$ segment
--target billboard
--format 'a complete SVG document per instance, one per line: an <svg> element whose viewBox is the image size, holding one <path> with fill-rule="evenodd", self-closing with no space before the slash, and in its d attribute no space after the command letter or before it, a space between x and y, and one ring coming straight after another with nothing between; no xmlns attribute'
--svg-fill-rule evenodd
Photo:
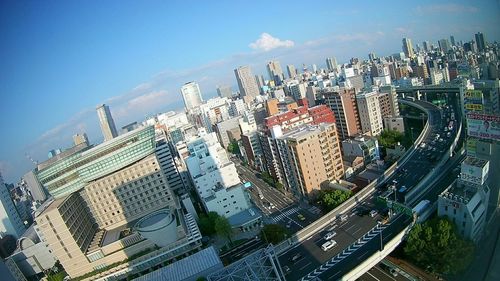
<svg viewBox="0 0 500 281"><path fill-rule="evenodd" d="M466 112L475 111L482 111L483 109L483 95L482 91L476 90L467 90L464 94L464 104L465 110Z"/></svg>
<svg viewBox="0 0 500 281"><path fill-rule="evenodd" d="M469 136L476 137L484 139L495 140L500 141L500 116L480 114L470 113L467 116L467 127Z"/></svg>

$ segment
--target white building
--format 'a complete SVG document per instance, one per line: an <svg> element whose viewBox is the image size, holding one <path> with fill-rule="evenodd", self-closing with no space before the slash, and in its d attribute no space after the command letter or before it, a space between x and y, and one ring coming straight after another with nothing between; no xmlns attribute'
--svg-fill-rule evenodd
<svg viewBox="0 0 500 281"><path fill-rule="evenodd" d="M237 99L235 100L231 100L229 106L229 114L231 117L235 117L241 115L246 109L246 105L243 99Z"/></svg>
<svg viewBox="0 0 500 281"><path fill-rule="evenodd" d="M22 180L26 187L29 191L34 200L41 202L45 201L47 199L47 195L48 193L38 180L35 175L33 171L30 171L23 175Z"/></svg>
<svg viewBox="0 0 500 281"><path fill-rule="evenodd" d="M377 136L382 132L383 128L383 124L379 101L377 92L371 92L367 93L363 93L356 95L356 99L358 108L359 115L362 131L364 133L368 133L372 136Z"/></svg>
<svg viewBox="0 0 500 281"><path fill-rule="evenodd" d="M201 124L208 132L212 132L212 126L219 122L230 119L229 109L230 105L228 98L223 98L217 97L208 100L203 104L198 107L199 117Z"/></svg>
<svg viewBox="0 0 500 281"><path fill-rule="evenodd" d="M401 133L404 133L405 130L404 125L404 118L402 117L385 117L384 120L384 125L385 129L390 130L395 130Z"/></svg>
<svg viewBox="0 0 500 281"><path fill-rule="evenodd" d="M207 211L214 211L228 219L232 216L251 208L248 195L244 191L244 187L239 178L234 163L230 161L226 152L219 143L214 133L207 134L201 129L199 137L188 143L189 157L185 159L189 172L195 187Z"/></svg>
<svg viewBox="0 0 500 281"><path fill-rule="evenodd" d="M298 100L306 97L307 88L306 90L307 85L304 83L294 83L290 85L289 86L290 95L296 100Z"/></svg>
<svg viewBox="0 0 500 281"><path fill-rule="evenodd" d="M186 110L187 111L189 111L195 107L200 105L203 101L201 94L201 92L199 86L196 82L188 82L181 87L181 92L184 102Z"/></svg>
<svg viewBox="0 0 500 281"><path fill-rule="evenodd" d="M8 234L13 236L17 238L24 233L25 229L26 229L16 209L6 185L3 181L1 174L0 175L0 237Z"/></svg>

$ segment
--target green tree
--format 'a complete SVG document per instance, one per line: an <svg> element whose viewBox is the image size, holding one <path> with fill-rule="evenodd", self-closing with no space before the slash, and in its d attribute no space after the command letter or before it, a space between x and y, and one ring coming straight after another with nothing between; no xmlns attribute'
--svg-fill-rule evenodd
<svg viewBox="0 0 500 281"><path fill-rule="evenodd" d="M238 142L236 140L232 140L228 145L227 149L230 153L234 154L241 155L241 154Z"/></svg>
<svg viewBox="0 0 500 281"><path fill-rule="evenodd" d="M226 217L219 216L215 221L214 225L216 233L220 236L228 239L231 245L233 244L232 239L232 228L228 221Z"/></svg>
<svg viewBox="0 0 500 281"><path fill-rule="evenodd" d="M324 191L321 191L319 194L318 199L319 197L319 202L325 212L328 212L332 210L348 199L352 194L353 193L349 191L339 190L328 190Z"/></svg>
<svg viewBox="0 0 500 281"><path fill-rule="evenodd" d="M395 146L398 142L403 143L405 136L401 133L395 130L383 130L378 139L379 144L385 148L394 148Z"/></svg>
<svg viewBox="0 0 500 281"><path fill-rule="evenodd" d="M210 236L216 234L215 225L216 220L220 217L216 212L209 212L208 215L200 215L200 217L198 223L201 233L206 236Z"/></svg>
<svg viewBox="0 0 500 281"><path fill-rule="evenodd" d="M277 244L285 239L287 235L287 232L286 228L281 225L275 224L268 224L263 227L261 231L261 239L263 239L269 243L276 244Z"/></svg>
<svg viewBox="0 0 500 281"><path fill-rule="evenodd" d="M468 264L472 261L474 249L474 244L470 241L461 238L456 232L455 225L446 218L441 217L433 219L423 224L416 224L410 232L405 246L404 251L408 258L423 268L427 268L436 273L441 274L456 274L467 268Z"/></svg>

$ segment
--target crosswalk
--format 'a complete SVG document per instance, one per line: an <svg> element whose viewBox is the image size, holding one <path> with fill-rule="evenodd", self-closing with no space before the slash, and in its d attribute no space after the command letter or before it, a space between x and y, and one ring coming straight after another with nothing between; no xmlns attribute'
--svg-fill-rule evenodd
<svg viewBox="0 0 500 281"><path fill-rule="evenodd" d="M274 223L276 223L283 219L288 217L293 214L299 211L299 209L298 207L294 207L276 216L271 219Z"/></svg>

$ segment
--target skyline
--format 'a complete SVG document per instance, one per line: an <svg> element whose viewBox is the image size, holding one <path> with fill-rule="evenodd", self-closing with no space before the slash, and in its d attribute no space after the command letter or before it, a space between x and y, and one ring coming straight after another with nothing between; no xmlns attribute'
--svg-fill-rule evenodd
<svg viewBox="0 0 500 281"><path fill-rule="evenodd" d="M0 150L0 170L7 182L15 182L34 165L24 156L25 152L40 162L46 160L49 149L70 147L73 134L87 132L92 143L102 142L95 106L102 103L108 104L119 129L126 124L160 112L182 108L183 103L180 89L183 84L193 80L199 83L204 100L216 95L215 85L228 84L237 90L233 69L241 65L250 65L254 74L266 75L265 63L270 60L279 60L283 68L293 63L299 70L303 62L309 66L314 63L324 68L326 57L335 56L340 64L352 57L366 58L369 52L382 56L402 51L401 41L403 37L411 37L414 47L426 39L433 42L453 35L457 41L471 41L475 32L483 32L489 42L499 40L498 1L480 1L472 4L424 1L416 6L392 1L384 4L394 10L379 9L381 14L370 15L379 5L368 3L362 11L346 4L325 4L316 9L305 10L300 7L284 7L278 3L266 4L267 10L280 11L280 15L255 23L246 18L264 11L258 9L261 5L243 8L250 10L243 16L230 13L243 7L226 7L225 3L202 3L190 10L192 18L200 17L196 23L178 26L176 20L182 20L183 7L174 8L180 3L135 4L107 6L95 11L88 6L75 8L81 3L68 3L46 4L1 3L1 36L6 44L0 47L3 64L1 68L0 84L3 100L1 108L3 115L0 127L4 133ZM445 21L440 30L432 29L434 23L421 24L425 18ZM395 12L408 22L380 21ZM345 19L345 15L362 18L364 14L375 18L355 23ZM178 18L164 20L163 11L173 11ZM286 20L288 15L300 14L304 21ZM333 30L318 28L333 22L337 24ZM243 29L231 25L236 19L245 24ZM79 10L74 13L60 13L68 7ZM207 13L205 5L210 5L213 13ZM371 26L374 30L366 31L366 26ZM107 18L113 14L119 19ZM453 28L459 21L462 26ZM221 12L225 18L217 17ZM418 19L404 17L412 15ZM20 14L32 19L22 18ZM379 24L369 25L371 21Z"/></svg>

